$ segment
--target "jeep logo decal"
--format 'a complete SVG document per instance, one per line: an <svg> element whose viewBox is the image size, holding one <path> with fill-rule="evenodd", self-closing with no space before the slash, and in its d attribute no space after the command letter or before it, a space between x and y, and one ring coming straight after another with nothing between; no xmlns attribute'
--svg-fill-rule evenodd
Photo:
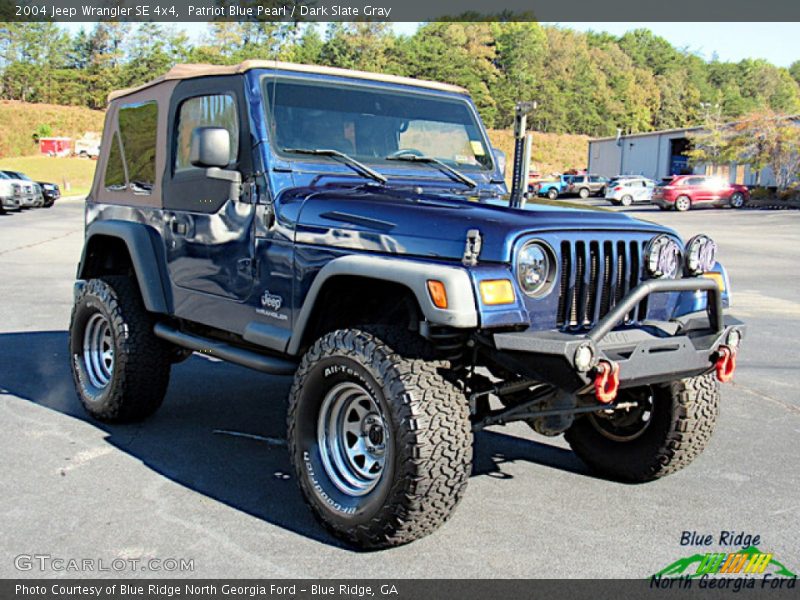
<svg viewBox="0 0 800 600"><path fill-rule="evenodd" d="M265 291L261 298L261 304L263 308L270 309L277 312L281 308L283 301L282 297L277 295L272 294L268 291Z"/></svg>

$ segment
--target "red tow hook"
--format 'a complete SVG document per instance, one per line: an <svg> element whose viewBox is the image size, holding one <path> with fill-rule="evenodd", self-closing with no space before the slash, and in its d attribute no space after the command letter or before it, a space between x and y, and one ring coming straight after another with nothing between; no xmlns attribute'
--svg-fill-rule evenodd
<svg viewBox="0 0 800 600"><path fill-rule="evenodd" d="M612 403L615 399L617 395L619 387L619 365L616 363L612 363L605 361L600 361L596 368L596 374L594 382L595 395L599 402L606 404Z"/></svg>
<svg viewBox="0 0 800 600"><path fill-rule="evenodd" d="M729 347L725 345L720 345L718 352L719 355L715 364L716 374L718 380L722 383L726 383L732 380L736 367L736 353Z"/></svg>

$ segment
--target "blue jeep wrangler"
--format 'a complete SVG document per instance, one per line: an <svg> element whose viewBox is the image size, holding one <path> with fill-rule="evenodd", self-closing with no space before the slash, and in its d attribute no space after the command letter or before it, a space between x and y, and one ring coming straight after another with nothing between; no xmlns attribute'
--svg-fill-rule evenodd
<svg viewBox="0 0 800 600"><path fill-rule="evenodd" d="M409 542L434 530L449 517L464 492L471 470L473 432L519 420L546 436L564 434L576 453L601 476L631 482L653 480L686 466L705 448L719 411L719 382L731 379L743 326L722 312L729 300L727 275L715 259L715 242L700 234L685 244L670 229L610 212L510 202L496 153L466 91L454 86L392 76L267 61L250 61L234 66L182 65L147 85L111 94L95 179L86 203L85 245L77 274L69 344L75 387L85 409L96 419L118 423L149 417L163 401L172 365L196 351L272 374L294 376L288 411L288 447L302 493L318 519L337 536L359 547L376 548Z"/></svg>

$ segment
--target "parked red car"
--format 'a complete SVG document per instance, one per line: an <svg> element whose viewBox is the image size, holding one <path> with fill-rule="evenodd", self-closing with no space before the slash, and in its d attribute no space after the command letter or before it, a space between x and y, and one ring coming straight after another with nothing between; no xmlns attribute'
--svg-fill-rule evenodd
<svg viewBox="0 0 800 600"><path fill-rule="evenodd" d="M664 210L673 208L682 212L698 206L729 206L733 208L741 208L749 198L749 189L743 185L729 183L717 177L690 175L681 175L663 183L655 188L651 201Z"/></svg>

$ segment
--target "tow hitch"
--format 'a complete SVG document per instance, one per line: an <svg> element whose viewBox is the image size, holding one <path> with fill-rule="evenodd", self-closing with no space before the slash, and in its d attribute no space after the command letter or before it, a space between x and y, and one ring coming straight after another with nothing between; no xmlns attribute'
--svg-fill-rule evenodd
<svg viewBox="0 0 800 600"><path fill-rule="evenodd" d="M732 380L736 366L736 352L726 345L721 345L718 351L719 355L715 364L716 374L718 380L722 383L726 383Z"/></svg>
<svg viewBox="0 0 800 600"><path fill-rule="evenodd" d="M594 382L595 395L598 401L604 404L611 404L615 399L619 389L619 364L606 361L601 361L597 364Z"/></svg>

